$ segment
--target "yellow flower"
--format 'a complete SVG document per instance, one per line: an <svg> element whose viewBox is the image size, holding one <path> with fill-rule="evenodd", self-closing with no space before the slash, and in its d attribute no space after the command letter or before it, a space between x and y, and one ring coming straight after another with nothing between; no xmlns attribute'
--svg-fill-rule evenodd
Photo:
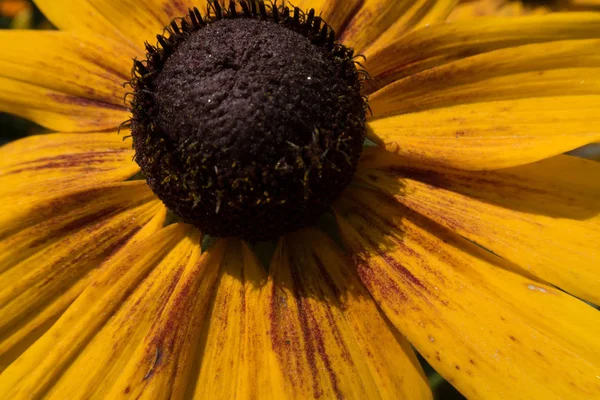
<svg viewBox="0 0 600 400"><path fill-rule="evenodd" d="M600 396L600 313L585 302L600 304L600 164L561 153L600 140L600 13L572 13L443 23L457 1L339 0L298 0L303 11L313 7L336 30L339 41L367 57L363 65L372 78L363 88L372 113L367 115L367 137L377 145L365 148L353 181L332 207L340 236L312 227L287 233L278 240L269 269L263 267L248 244L236 238L207 240L194 226L167 222L168 211L139 176L131 140L115 133L131 112L122 103L134 58L144 59L144 41L152 41L173 18L186 16L193 0L37 0L37 5L60 31L0 31L0 110L20 115L59 133L30 137L0 147L0 398L255 398L431 398L431 391L411 345L444 377L468 398L596 398ZM309 16L298 14L299 27Z"/></svg>

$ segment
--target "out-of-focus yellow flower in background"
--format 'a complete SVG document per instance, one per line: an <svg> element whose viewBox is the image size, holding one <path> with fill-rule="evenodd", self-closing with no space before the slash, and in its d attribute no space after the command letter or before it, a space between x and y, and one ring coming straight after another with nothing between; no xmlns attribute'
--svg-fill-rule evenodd
<svg viewBox="0 0 600 400"><path fill-rule="evenodd" d="M27 29L32 27L33 13L33 8L29 1L23 0L0 0L0 16L4 18L10 19L9 26L14 29Z"/></svg>

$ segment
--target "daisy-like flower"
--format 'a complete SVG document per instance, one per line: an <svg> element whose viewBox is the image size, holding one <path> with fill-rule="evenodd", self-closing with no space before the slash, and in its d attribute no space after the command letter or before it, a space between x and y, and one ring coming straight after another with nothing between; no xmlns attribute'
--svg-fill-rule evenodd
<svg viewBox="0 0 600 400"><path fill-rule="evenodd" d="M20 115L59 133L28 137L0 148L0 393L5 399L32 398L227 398L431 398L431 392L414 349L467 398L596 398L600 396L600 314L589 303L600 304L600 164L561 154L600 139L600 14L572 13L443 23L456 1L340 0L299 0L295 7L258 1L212 2L200 12L192 0L36 0L38 6L60 31L0 31L0 110ZM277 244L267 268L253 250L267 239Z"/></svg>

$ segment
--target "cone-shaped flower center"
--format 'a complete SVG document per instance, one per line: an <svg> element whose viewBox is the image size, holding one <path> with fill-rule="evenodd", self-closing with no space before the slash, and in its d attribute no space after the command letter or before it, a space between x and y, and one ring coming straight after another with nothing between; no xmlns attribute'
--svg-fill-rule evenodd
<svg viewBox="0 0 600 400"><path fill-rule="evenodd" d="M247 239L264 239L273 237L313 223L350 182L362 149L365 132L365 102L360 93L361 81L350 50L332 42L332 33L310 15L290 16L282 9L261 16L257 7L255 15L221 14L209 21L198 20L196 16L173 32L170 38L161 38L162 49L149 48L148 61L143 65L136 64L139 76L132 81L135 91L132 127L136 160L141 167L151 188L169 209L207 233L217 236L235 236Z"/></svg>

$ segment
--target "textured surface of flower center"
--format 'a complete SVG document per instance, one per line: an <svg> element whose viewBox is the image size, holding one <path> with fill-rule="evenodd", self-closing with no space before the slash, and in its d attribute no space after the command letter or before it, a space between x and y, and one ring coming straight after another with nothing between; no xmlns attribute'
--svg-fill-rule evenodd
<svg viewBox="0 0 600 400"><path fill-rule="evenodd" d="M314 44L299 23L292 29L274 21L254 18L218 19L188 34L162 63L135 87L134 120L132 127L136 157L152 189L169 209L207 233L217 236L235 236L247 239L267 239L313 223L350 182L362 149L365 131L365 103L360 94L361 83L350 52L344 48Z"/></svg>

